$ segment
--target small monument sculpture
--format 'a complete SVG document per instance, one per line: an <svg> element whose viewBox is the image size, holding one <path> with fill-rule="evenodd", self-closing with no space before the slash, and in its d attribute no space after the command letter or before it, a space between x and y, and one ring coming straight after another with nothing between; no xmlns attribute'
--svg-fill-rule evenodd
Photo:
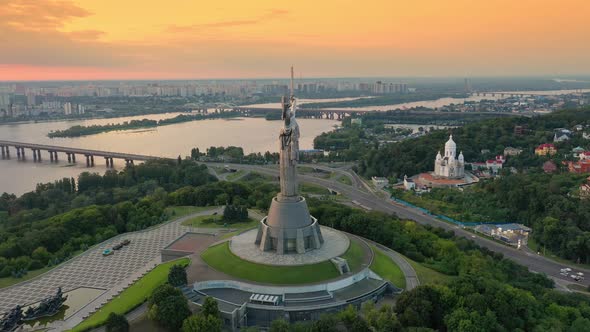
<svg viewBox="0 0 590 332"><path fill-rule="evenodd" d="M16 330L22 323L23 317L22 313L22 309L18 304L17 306L5 314L4 317L0 318L0 332L11 332Z"/></svg>
<svg viewBox="0 0 590 332"><path fill-rule="evenodd" d="M296 168L299 157L299 127L296 119L297 101L294 96L293 83L293 68L291 68L291 94L289 99L282 97L282 119L284 123L279 135L280 153L280 193L272 200L268 215L261 220L255 243L262 251L273 251L278 254L297 253L301 254L307 251L320 248L324 241L317 219L310 215L305 199L298 194L298 188Z"/></svg>
<svg viewBox="0 0 590 332"><path fill-rule="evenodd" d="M62 293L61 287L59 287L55 295L50 296L41 301L41 303L35 308L31 307L25 312L25 316L23 318L24 321L29 321L37 319L43 317L47 317L55 315L60 309L67 298L67 294L65 297Z"/></svg>

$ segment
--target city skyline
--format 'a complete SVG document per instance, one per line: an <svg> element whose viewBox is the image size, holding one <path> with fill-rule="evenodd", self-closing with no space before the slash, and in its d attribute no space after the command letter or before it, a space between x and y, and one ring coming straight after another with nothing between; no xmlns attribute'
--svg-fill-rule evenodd
<svg viewBox="0 0 590 332"><path fill-rule="evenodd" d="M57 80L116 80L280 78L286 66L296 62L301 77L393 77L416 76L425 77L460 76L562 76L590 74L590 46L583 42L590 32L590 25L583 16L590 10L590 4L583 1L519 1L473 2L458 0L444 2L424 1L415 4L383 1L360 5L354 1L318 2L259 1L255 3L205 4L173 0L166 7L139 1L55 1L7 0L0 10L0 33L6 50L0 58L0 81Z"/></svg>

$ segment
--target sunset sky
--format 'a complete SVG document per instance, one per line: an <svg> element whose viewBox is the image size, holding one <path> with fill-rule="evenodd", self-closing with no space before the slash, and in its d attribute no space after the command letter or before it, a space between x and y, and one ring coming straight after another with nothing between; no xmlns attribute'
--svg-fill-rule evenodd
<svg viewBox="0 0 590 332"><path fill-rule="evenodd" d="M150 79L283 77L292 63L304 77L419 76L561 75L590 74L590 0L547 0L385 0L381 1L315 0L283 0L217 1L178 0L157 1L146 0L0 0L0 80Z"/></svg>

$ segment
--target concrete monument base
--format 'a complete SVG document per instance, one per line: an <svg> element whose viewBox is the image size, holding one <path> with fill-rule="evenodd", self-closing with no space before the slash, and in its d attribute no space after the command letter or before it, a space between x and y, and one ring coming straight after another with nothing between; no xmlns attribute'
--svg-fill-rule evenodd
<svg viewBox="0 0 590 332"><path fill-rule="evenodd" d="M284 254L293 253L302 254L310 250L319 249L325 241L316 218L310 215L305 199L301 196L289 197L283 197L280 195L273 199L270 206L268 216L261 220L254 243L263 251L273 251L279 254Z"/></svg>
<svg viewBox="0 0 590 332"><path fill-rule="evenodd" d="M334 229L321 226L321 232L326 242L330 243L330 245L321 246L319 249L311 250L304 253L278 254L272 251L261 251L258 246L254 243L258 231L254 229L233 237L230 243L230 249L233 254L244 260L256 263L268 265L278 265L283 266L304 265L313 264L329 260L335 257L342 256L348 249L350 245L350 239L345 234Z"/></svg>

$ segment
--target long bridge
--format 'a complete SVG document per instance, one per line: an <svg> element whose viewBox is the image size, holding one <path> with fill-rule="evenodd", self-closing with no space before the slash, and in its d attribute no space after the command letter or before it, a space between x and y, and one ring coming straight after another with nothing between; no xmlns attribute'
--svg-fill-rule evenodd
<svg viewBox="0 0 590 332"><path fill-rule="evenodd" d="M162 157L106 151L67 147L61 146L9 141L0 140L1 159L11 159L11 148L16 150L17 159L22 160L26 160L26 149L31 150L33 161L38 162L42 161L41 151L47 151L51 162L59 162L58 153L65 154L69 163L76 163L76 155L84 156L86 159L86 166L91 167L95 166L94 157L103 157L108 168L114 167L113 159L118 159L125 160L127 165L132 164L136 161L144 161L158 159Z"/></svg>

